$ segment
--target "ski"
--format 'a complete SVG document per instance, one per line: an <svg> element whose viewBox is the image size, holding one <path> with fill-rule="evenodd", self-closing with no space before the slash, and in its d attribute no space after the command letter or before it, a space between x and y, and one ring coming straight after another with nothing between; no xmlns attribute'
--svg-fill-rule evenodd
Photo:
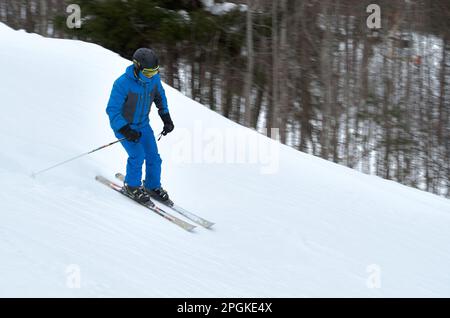
<svg viewBox="0 0 450 318"><path fill-rule="evenodd" d="M194 214L175 204L173 201L169 200L167 202L163 202L155 200L155 201L164 205L172 209L176 212L190 220L204 227L209 229L210 228L214 225L214 223L209 221ZM117 179L123 182L125 178L125 176L121 173L116 173L115 176Z"/></svg>
<svg viewBox="0 0 450 318"><path fill-rule="evenodd" d="M209 229L216 223L214 223L196 215L191 212L188 211L172 202L172 205L166 204L165 205L180 214L184 216L190 220L208 229ZM160 203L164 204L163 202Z"/></svg>
<svg viewBox="0 0 450 318"><path fill-rule="evenodd" d="M118 192L137 203L149 209L159 215L163 217L173 223L188 231L192 231L196 226L182 220L168 213L162 209L156 206L150 201L152 205L144 203L138 202L128 195L123 191L121 186L113 182L102 176L98 175L94 178L101 183Z"/></svg>

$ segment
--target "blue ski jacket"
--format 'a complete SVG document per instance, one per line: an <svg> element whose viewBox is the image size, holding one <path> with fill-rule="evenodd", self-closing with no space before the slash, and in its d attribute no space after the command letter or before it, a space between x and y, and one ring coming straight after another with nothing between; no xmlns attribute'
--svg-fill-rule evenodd
<svg viewBox="0 0 450 318"><path fill-rule="evenodd" d="M119 77L114 83L107 106L106 111L109 117L111 128L116 132L126 124L130 124L131 128L140 130L149 124L149 116L151 105L154 102L158 110L159 115L169 113L165 92L161 82L159 73L150 78L145 77L140 73L135 76L134 69L134 65L130 65L124 74Z"/></svg>

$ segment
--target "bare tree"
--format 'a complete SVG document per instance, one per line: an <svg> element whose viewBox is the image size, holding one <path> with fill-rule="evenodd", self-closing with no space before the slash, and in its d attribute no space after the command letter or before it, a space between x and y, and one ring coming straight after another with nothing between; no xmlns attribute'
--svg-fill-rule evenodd
<svg viewBox="0 0 450 318"><path fill-rule="evenodd" d="M254 69L253 30L253 16L252 18L253 2L256 0L247 0L246 26L246 37L247 59L247 69L245 81L245 87L244 91L245 101L245 125L249 126L251 125L252 111L252 97L253 75Z"/></svg>

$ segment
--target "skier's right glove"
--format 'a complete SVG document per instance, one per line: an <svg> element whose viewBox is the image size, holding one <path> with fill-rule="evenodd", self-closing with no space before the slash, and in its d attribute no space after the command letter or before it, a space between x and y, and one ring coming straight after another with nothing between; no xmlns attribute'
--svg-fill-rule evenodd
<svg viewBox="0 0 450 318"><path fill-rule="evenodd" d="M126 125L119 129L119 133L120 133L129 141L134 142L138 142L142 134L142 133L135 130L131 128L129 124Z"/></svg>

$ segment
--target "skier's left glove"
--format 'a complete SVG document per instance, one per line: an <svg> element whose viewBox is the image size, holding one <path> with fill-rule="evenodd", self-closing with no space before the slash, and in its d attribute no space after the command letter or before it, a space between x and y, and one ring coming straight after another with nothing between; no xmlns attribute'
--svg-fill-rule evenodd
<svg viewBox="0 0 450 318"><path fill-rule="evenodd" d="M174 127L174 125L172 121L169 113L164 113L166 114L161 114L160 116L164 124L164 127L162 133L164 136L173 131Z"/></svg>

